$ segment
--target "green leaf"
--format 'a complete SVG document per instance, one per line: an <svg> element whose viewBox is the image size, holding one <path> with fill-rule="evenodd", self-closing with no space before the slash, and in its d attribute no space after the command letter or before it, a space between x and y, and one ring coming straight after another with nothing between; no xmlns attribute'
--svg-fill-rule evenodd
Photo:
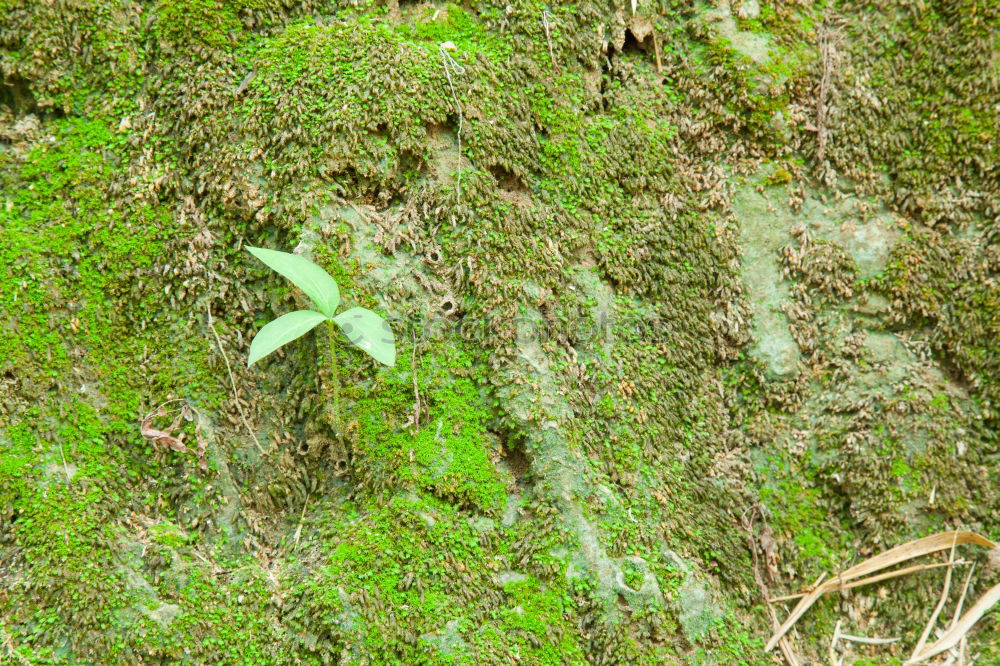
<svg viewBox="0 0 1000 666"><path fill-rule="evenodd" d="M395 364L395 351L394 334L386 321L373 311L359 307L354 307L333 318L351 342L378 361L390 367Z"/></svg>
<svg viewBox="0 0 1000 666"><path fill-rule="evenodd" d="M289 280L309 297L319 311L331 318L340 302L339 288L335 280L319 266L303 257L289 253L267 249L247 246L247 250L268 266Z"/></svg>
<svg viewBox="0 0 1000 666"><path fill-rule="evenodd" d="M310 310L299 310L284 315L264 326L254 337L251 344L248 362L248 366L282 346L300 337L328 318L323 314Z"/></svg>

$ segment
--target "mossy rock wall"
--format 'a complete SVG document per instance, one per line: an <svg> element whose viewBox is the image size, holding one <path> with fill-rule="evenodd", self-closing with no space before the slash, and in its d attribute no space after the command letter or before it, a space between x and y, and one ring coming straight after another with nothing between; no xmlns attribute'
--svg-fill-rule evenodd
<svg viewBox="0 0 1000 666"><path fill-rule="evenodd" d="M29 663L438 664L763 664L771 622L762 595L779 596L905 540L956 527L1000 538L1000 260L996 58L1000 8L993 2L720 1L443 3L205 0L0 2L0 658ZM398 363L389 369L340 344L341 414L333 414L326 331L320 328L249 369L245 362L253 334L274 317L306 304L305 298L243 250L247 244L297 252L327 268L347 303L381 312L395 331ZM901 663L920 635L922 614L936 603L943 574L937 570L821 601L797 626L796 646L806 657L824 660L838 620L849 633L903 637L898 646L847 649L853 663ZM999 659L995 611L970 637L982 660ZM141 430L172 426L190 452L156 446ZM970 596L997 584L996 570L984 565L973 575Z"/></svg>

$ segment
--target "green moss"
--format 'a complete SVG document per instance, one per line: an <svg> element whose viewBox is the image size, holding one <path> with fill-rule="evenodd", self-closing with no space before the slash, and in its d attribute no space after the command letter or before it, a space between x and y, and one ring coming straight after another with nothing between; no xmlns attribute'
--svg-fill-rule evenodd
<svg viewBox="0 0 1000 666"><path fill-rule="evenodd" d="M6 506L15 519L4 528L20 550L25 566L21 573L34 590L35 598L48 599L44 605L30 604L18 596L6 599L2 609L4 616L13 616L12 628L29 644L43 650L71 638L65 629L67 623L85 631L72 636L73 641L90 641L87 650L96 650L108 639L102 634L111 627L116 613L127 604L120 577L115 573L113 544L123 531L107 519L121 508L125 499L115 481L122 461L121 453L105 446L107 431L91 407L77 402L75 413L64 415L58 434L59 445L43 445L46 456L36 454L40 441L34 428L26 424L9 429L6 434L10 441L0 473L0 506ZM53 415L42 412L37 416L48 421Z"/></svg>
<svg viewBox="0 0 1000 666"><path fill-rule="evenodd" d="M157 17L155 31L158 38L173 43L175 47L190 47L195 43L217 48L231 47L236 43L243 29L239 14L246 10L266 7L264 0L160 0L154 8Z"/></svg>
<svg viewBox="0 0 1000 666"><path fill-rule="evenodd" d="M13 424L0 430L0 555L17 554L14 593L0 601L0 617L21 653L33 661L319 663L333 658L374 663L675 663L689 648L694 663L760 663L767 615L759 607L744 535L733 527L734 513L759 499L753 475L743 476L743 453L784 425L814 428L775 407L777 389L744 360L746 320L724 179L761 159L797 161L770 122L792 102L808 110L815 102L814 20L822 10L766 5L750 29L773 33L768 64L753 64L671 3L651 7L662 53L602 51L602 39L616 39L622 16L591 2L553 7L552 65L539 4L475 2L429 10L404 3L401 24L378 2L304 3L292 9L239 0L162 0L133 18L131 5L101 0L51 4L1 0L7 22L0 38L0 69L27 81L41 108L59 107L78 117L44 119L44 137L23 160L14 148L0 152L0 315L12 334L0 336L0 382L16 388L0 402ZM138 435L138 418L169 395L188 397L218 426L229 412L228 377L202 319L208 297L229 351L291 298L231 249L261 238L294 247L312 211L352 203L366 210L356 220L382 239L359 252L346 225L321 238L316 253L360 303L411 316L447 290L460 306L461 339L430 333L417 346L403 333L397 368L376 370L358 353L342 349L351 476L344 484L357 504L338 504L327 460L299 455L295 443L325 398L317 385L314 350L306 344L257 375L237 369L235 380L253 407L251 427L275 431L273 455L258 458L242 431L217 426L212 451L234 479L197 472L192 457L158 450ZM839 567L856 541L895 537L939 521L988 520L968 498L989 489L964 483L990 462L981 446L951 465L959 426L975 445L986 441L976 413L962 421L939 399L924 407L915 395L891 395L872 407L889 424L852 468L843 465L848 417L820 414L832 424L805 454L757 467L781 555L795 571ZM670 612L613 594L576 561L583 539L567 529L565 513L578 507L609 558L644 557L671 601L685 580L660 560L664 542L698 560L739 612L720 619L690 649ZM899 324L943 331L934 347L971 379L989 387L994 300L984 278L968 289L897 257L884 288L912 305ZM903 174L924 156L961 165L972 137L994 141L988 114L945 93L896 93L890 102L920 119L927 134L884 161ZM579 487L556 499L541 466L515 460L525 436L552 432L579 470ZM240 513L275 556L275 578L241 550L240 527L217 531L206 521L239 521ZM312 498L285 511L257 491L285 484ZM374 288L370 250L411 271ZM881 86L912 78L895 62L857 69ZM189 257L193 222L213 240L206 257ZM449 40L464 71L447 76L437 44ZM862 104L841 104L842 114L875 126ZM191 260L200 273L175 280L168 271ZM228 514L216 485L240 487ZM626 583L643 584L641 567L624 565ZM916 504L937 487L934 516ZM960 291L946 318L927 315ZM817 606L814 621L828 635L830 613ZM906 39L884 46L907 63ZM544 453L548 440L532 437L526 455ZM920 57L914 69L931 74L935 63ZM515 483L506 469L531 464ZM407 284L418 271L432 286ZM451 173L462 159L462 189Z"/></svg>
<svg viewBox="0 0 1000 666"><path fill-rule="evenodd" d="M798 466L784 467L781 463L772 463L767 474L774 480L760 488L761 499L770 512L772 528L795 543L801 562L809 568L806 577L837 567L847 552L842 550L846 545L834 536L840 531L836 529L835 518L825 505L822 493L808 482L799 478L801 472Z"/></svg>
<svg viewBox="0 0 1000 666"><path fill-rule="evenodd" d="M160 544L174 548L179 548L191 541L192 537L186 532L174 524L169 522L164 522L150 527L150 535L153 541Z"/></svg>
<svg viewBox="0 0 1000 666"><path fill-rule="evenodd" d="M996 381L1000 373L1000 288L995 284L996 261L992 259L988 247L945 237L935 231L926 231L905 240L894 248L885 272L880 278L872 283L872 288L899 303L892 315L894 322L928 328L935 351L958 369L972 384L982 397L985 417L992 422L1000 418L1000 382ZM960 277L956 272L956 267L964 267Z"/></svg>
<svg viewBox="0 0 1000 666"><path fill-rule="evenodd" d="M158 349L150 358L171 357L191 342L179 335L169 348L161 342L167 330L132 330L133 314L117 311L130 276L149 269L162 256L164 241L176 232L169 217L156 208L109 202L106 193L120 141L97 121L69 119L51 124L53 136L26 155L16 176L0 184L0 242L0 311L15 329L0 342L2 370L25 386L53 386L37 393L38 403L16 415L15 424L0 434L13 442L0 465L0 504L16 517L8 532L26 565L21 574L38 596L49 600L40 611L20 595L8 600L2 611L37 656L55 655L68 645L81 656L112 649L120 625L135 601L119 571L118 543L127 538L124 529L109 517L119 514L130 501L126 483L137 481L134 468L125 476L120 470L130 467L130 451L143 446L137 427L144 392L191 389L210 399L221 388L189 350L184 363L157 363L157 372L144 375L136 371L143 344ZM147 292L144 299L132 303L153 316L166 306L164 296Z"/></svg>
<svg viewBox="0 0 1000 666"><path fill-rule="evenodd" d="M439 44L450 41L455 45L457 53L461 54L481 52L494 61L501 61L506 59L514 52L510 42L499 38L496 34L486 30L471 12L455 4L448 4L443 7L423 7L423 13L414 17L412 23L402 23L396 28L405 39L426 42L435 52Z"/></svg>
<svg viewBox="0 0 1000 666"><path fill-rule="evenodd" d="M990 218L991 201L995 201L995 187L991 186L987 165L997 162L996 124L990 82L995 75L995 65L990 59L1000 14L994 4L980 0L965 0L912 14L877 11L868 22L850 26L852 78L865 77L880 93L878 106L866 104L837 121L830 155L840 170L858 179L875 180L875 170L883 170L892 178L894 204L908 216L927 220L967 220L975 214ZM980 199L956 204L947 192L959 182L972 189L994 193ZM865 3L858 3L847 11L860 11Z"/></svg>
<svg viewBox="0 0 1000 666"><path fill-rule="evenodd" d="M505 497L505 485L491 460L498 446L487 427L493 418L489 398L472 378L454 374L469 368L472 357L459 351L418 356L415 367L393 373L373 391L361 396L349 410L360 423L355 465L379 485L390 483L415 486L462 503L468 503L493 514L499 509ZM416 401L412 372L417 373L422 406L419 429L413 424ZM412 348L408 357L405 343L400 350L400 366L412 365Z"/></svg>
<svg viewBox="0 0 1000 666"><path fill-rule="evenodd" d="M738 617L731 613L714 621L701 641L702 645L686 658L686 663L701 666L736 663L750 665L773 663L763 651L763 639L748 630Z"/></svg>
<svg viewBox="0 0 1000 666"><path fill-rule="evenodd" d="M765 181L768 185L772 186L786 184L790 183L792 179L791 173L785 169L779 168L766 178Z"/></svg>
<svg viewBox="0 0 1000 666"><path fill-rule="evenodd" d="M3 12L8 29L0 39L0 57L6 76L31 83L27 100L44 110L51 109L90 115L101 115L118 122L123 114L134 112L137 107L135 93L141 84L143 59L142 34L131 21L121 19L131 10L126 2L97 0L76 0L56 6L21 0L9 0Z"/></svg>
<svg viewBox="0 0 1000 666"><path fill-rule="evenodd" d="M187 566L176 596L167 597L181 609L167 626L144 619L134 623L141 626L145 636L142 643L124 648L124 654L143 653L161 658L192 659L244 665L281 662L274 643L273 629L267 618L267 600L271 591L267 581L251 558L228 564L234 571L230 583L221 585L212 573L198 566ZM163 579L159 585L161 589L170 586Z"/></svg>
<svg viewBox="0 0 1000 666"><path fill-rule="evenodd" d="M517 647L517 653L530 663L549 665L586 662L586 653L567 618L576 608L574 601L564 590L545 587L536 580L529 579L505 585L505 605L497 612L497 623L482 635L479 640L486 641L506 641Z"/></svg>
<svg viewBox="0 0 1000 666"><path fill-rule="evenodd" d="M343 507L336 523L323 527L326 557L323 566L308 578L291 587L299 602L292 601L291 624L313 635L320 631L324 638L318 643L301 634L306 652L347 649L350 653L359 650L376 663L467 663L457 653L450 662L442 652L442 645L432 638L452 620L458 621L459 635L468 636L474 616L480 623L484 618L482 604L488 603L484 564L490 561L486 535L476 530L456 509L431 498L398 498L361 507Z"/></svg>

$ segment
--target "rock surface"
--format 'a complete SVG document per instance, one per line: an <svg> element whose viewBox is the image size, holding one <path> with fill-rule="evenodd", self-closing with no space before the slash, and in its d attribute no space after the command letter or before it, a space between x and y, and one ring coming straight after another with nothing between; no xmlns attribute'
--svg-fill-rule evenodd
<svg viewBox="0 0 1000 666"><path fill-rule="evenodd" d="M908 539L957 526L1000 538L1000 246L995 57L1000 5L983 0L919 3L737 1L712 3L506 2L432 3L74 0L58 3L0 0L0 624L0 660L20 663L433 664L772 664L763 647L774 625L763 603ZM395 334L397 364L384 368L339 339L340 410L334 412L328 333L322 326L248 369L249 342L265 323L309 301L243 250L248 245L293 251L321 265L338 281L345 306L364 306L387 318ZM876 651L840 642L847 663L899 663L908 656L945 575L941 569L821 600L796 626L795 646L803 660L827 660L832 631L903 638ZM969 636L982 664L1000 660L990 619ZM996 584L998 572L984 565L973 576L974 593ZM142 432L168 428L184 447L162 446Z"/></svg>

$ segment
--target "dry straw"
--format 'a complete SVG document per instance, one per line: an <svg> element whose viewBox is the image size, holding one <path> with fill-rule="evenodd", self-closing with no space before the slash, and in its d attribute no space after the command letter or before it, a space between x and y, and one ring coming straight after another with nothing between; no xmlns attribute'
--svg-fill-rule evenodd
<svg viewBox="0 0 1000 666"><path fill-rule="evenodd" d="M1000 599L1000 585L990 588L965 614L960 613L968 589L971 570L966 578L961 599L947 628L934 643L926 645L946 601L950 590L952 568L968 562L954 559L956 546L968 544L997 549L999 545L976 533L958 530L939 533L903 544L871 558L840 573L835 577L823 583L823 576L805 593L773 599L770 602L799 599L798 603L785 621L777 628L765 647L768 652L781 643L794 625L820 597L827 593L844 590L942 566L948 567L940 599L908 661L908 665L918 664L959 645L972 628ZM922 564L882 573L876 573L916 558L944 550L950 550L948 562L941 564ZM888 643L896 639L867 639L839 633L839 625L834 637L834 645L839 640L869 643Z"/></svg>

